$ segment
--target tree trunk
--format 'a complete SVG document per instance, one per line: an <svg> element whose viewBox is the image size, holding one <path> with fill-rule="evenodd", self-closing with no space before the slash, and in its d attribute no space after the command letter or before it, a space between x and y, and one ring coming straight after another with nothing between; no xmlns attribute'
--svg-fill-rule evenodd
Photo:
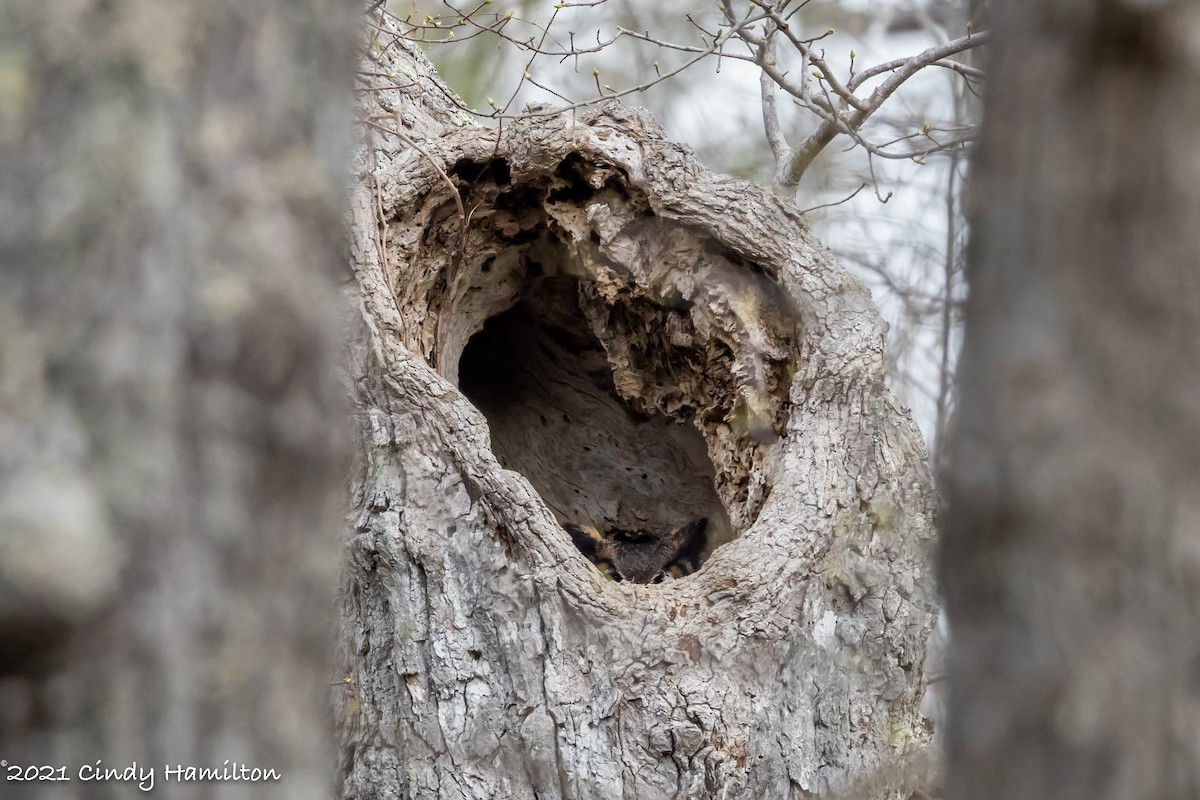
<svg viewBox="0 0 1200 800"><path fill-rule="evenodd" d="M950 502L943 571L952 631L948 795L959 799L1192 798L1200 795L1200 556L1196 528L1200 515L1200 369L1200 226L1200 58L1200 17L1195 4L1024 0L993 5L996 35L985 110L985 133L973 182L973 234L959 427L951 453Z"/></svg>
<svg viewBox="0 0 1200 800"><path fill-rule="evenodd" d="M908 796L895 766L925 747L929 733L918 714L925 642L935 607L928 564L934 502L920 434L883 386L883 325L864 287L834 264L789 205L755 186L707 172L642 112L617 105L482 129L456 114L429 63L380 19L379 40L362 74L368 135L361 151L365 177L353 196L353 246L365 332L353 366L362 439L343 616L342 797L497 798L812 797L854 787L871 796ZM607 581L573 546L561 523L662 532L701 515L712 521L712 553L697 574L655 585Z"/></svg>
<svg viewBox="0 0 1200 800"><path fill-rule="evenodd" d="M350 438L338 376L339 252L343 179L351 154L349 93L353 59L353 12L320 3L243 3L232 0L41 3L18 0L0 9L0 466L0 791L3 798L141 797L150 770L155 796L316 798L330 795L334 764L328 703L338 518ZM169 764L241 774L241 767L279 773L278 780L176 782L163 771ZM92 769L126 769L136 761L135 778L96 782Z"/></svg>

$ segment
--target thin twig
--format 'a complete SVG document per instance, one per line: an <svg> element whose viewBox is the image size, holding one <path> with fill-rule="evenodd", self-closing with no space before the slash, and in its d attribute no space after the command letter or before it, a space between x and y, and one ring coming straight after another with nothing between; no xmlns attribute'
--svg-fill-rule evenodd
<svg viewBox="0 0 1200 800"><path fill-rule="evenodd" d="M868 184L864 181L861 185L846 197L835 202L827 203L818 205L801 210L799 213L804 214L820 209L834 207L845 203L852 199L865 188Z"/></svg>

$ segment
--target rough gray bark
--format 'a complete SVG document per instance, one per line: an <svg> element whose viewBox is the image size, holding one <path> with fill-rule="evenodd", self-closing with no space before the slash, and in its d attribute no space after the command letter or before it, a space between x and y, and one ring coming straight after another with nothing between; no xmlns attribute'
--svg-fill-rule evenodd
<svg viewBox="0 0 1200 800"><path fill-rule="evenodd" d="M985 109L985 130L974 178L973 236L959 422L946 483L950 497L942 573L952 628L948 795L954 797L1077 800L1200 797L1200 559L1198 555L1200 403L1200 283L1196 266L1200 243L1200 58L1200 11L1195 4L1026 0L991 5L996 34Z"/></svg>
<svg viewBox="0 0 1200 800"><path fill-rule="evenodd" d="M398 136L371 127L363 151L364 179L353 197L353 246L366 333L354 368L363 436L345 587L342 797L483 798L814 797L857 786L870 796L901 795L894 766L928 742L919 713L924 645L934 606L928 564L934 502L919 433L883 386L883 326L863 286L833 263L789 206L760 188L707 172L642 112L618 106L487 129L456 116L428 62L380 20L380 42L363 72L364 114ZM575 550L559 522L661 529L700 513L716 518L720 544L697 574L658 586L608 582Z"/></svg>
<svg viewBox="0 0 1200 800"><path fill-rule="evenodd" d="M156 796L328 797L334 764L328 699L337 557L336 535L350 434L337 373L341 212L350 145L354 13L317 2L29 2L18 0L0 9L0 619L0 794L7 798L133 797L142 793L130 782L91 783L78 779L79 766L139 766L157 769ZM163 785L165 764L220 768L225 761L279 771L281 780L247 786L217 782ZM12 782L8 766L64 766L67 782Z"/></svg>

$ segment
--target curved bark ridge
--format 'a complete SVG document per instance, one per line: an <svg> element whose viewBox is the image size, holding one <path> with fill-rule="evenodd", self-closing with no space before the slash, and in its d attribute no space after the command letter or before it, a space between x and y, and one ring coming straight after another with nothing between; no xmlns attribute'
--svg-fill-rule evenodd
<svg viewBox="0 0 1200 800"><path fill-rule="evenodd" d="M697 231L651 216L613 170L570 158L554 171L514 181L504 165L458 164L464 206L474 210L456 282L428 296L435 330L415 332L427 343L429 360L459 386L488 419L494 452L503 466L522 472L562 522L579 521L604 530L667 532L701 515L710 519L710 541L715 547L752 523L764 500L763 456L784 425L794 326L772 281L733 264L724 249ZM462 219L430 213L429 219L450 229L442 233L425 231L425 238L454 239Z"/></svg>

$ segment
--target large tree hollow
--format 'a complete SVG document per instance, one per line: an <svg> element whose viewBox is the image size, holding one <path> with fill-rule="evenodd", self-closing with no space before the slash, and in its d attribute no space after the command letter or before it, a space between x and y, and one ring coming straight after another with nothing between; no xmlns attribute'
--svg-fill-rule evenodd
<svg viewBox="0 0 1200 800"><path fill-rule="evenodd" d="M604 348L590 330L578 305L579 284L575 277L561 275L537 280L514 307L493 317L470 339L459 364L459 387L488 420L494 454L505 467L522 473L562 521L572 521L606 530L645 531L658 536L698 517L709 518L709 549L732 538L732 527L714 487L714 471L703 436L693 427L658 415L645 417L619 397Z"/></svg>

